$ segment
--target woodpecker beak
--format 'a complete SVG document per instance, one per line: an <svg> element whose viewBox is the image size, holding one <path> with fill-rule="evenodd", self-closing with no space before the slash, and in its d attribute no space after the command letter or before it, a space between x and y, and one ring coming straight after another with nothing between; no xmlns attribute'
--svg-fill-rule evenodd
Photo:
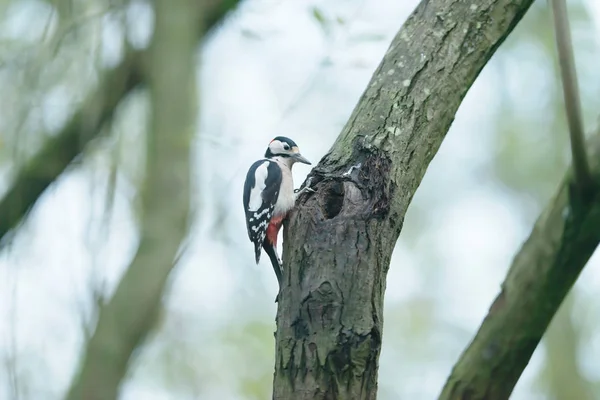
<svg viewBox="0 0 600 400"><path fill-rule="evenodd" d="M306 164L311 165L311 162L309 161L305 158L299 153L294 153L292 156L293 159L297 162L303 163Z"/></svg>

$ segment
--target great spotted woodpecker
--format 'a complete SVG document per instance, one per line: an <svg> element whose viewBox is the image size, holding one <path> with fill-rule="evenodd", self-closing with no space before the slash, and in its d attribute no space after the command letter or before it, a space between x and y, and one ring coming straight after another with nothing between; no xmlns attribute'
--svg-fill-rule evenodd
<svg viewBox="0 0 600 400"><path fill-rule="evenodd" d="M243 202L249 239L254 244L256 264L260 259L262 246L269 257L281 288L282 282L282 264L277 252L277 236L284 219L294 206L297 194L295 194L291 169L295 162L311 164L308 160L301 155L295 142L286 137L277 136L269 144L263 159L257 161L250 167L245 180L243 195Z"/></svg>

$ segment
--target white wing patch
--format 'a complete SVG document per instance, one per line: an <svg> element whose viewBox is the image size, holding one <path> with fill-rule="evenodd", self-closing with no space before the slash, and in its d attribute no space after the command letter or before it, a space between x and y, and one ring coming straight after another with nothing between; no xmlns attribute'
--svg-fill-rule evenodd
<svg viewBox="0 0 600 400"><path fill-rule="evenodd" d="M268 174L268 169L269 161L266 161L256 168L255 173L255 182L253 187L250 192L248 207L248 211L257 211L261 206L263 201L262 197L262 193L266 186L266 181Z"/></svg>
<svg viewBox="0 0 600 400"><path fill-rule="evenodd" d="M263 220L265 221L261 221L257 226L252 226L251 228L254 232L258 232L260 230L264 229L266 233L266 229L269 223L269 220ZM264 239L264 233L261 234L263 241ZM262 243L262 239L260 242Z"/></svg>

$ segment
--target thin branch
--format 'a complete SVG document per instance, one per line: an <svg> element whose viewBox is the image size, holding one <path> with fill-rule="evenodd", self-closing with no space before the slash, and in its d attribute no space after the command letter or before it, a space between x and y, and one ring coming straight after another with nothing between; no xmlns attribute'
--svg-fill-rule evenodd
<svg viewBox="0 0 600 400"><path fill-rule="evenodd" d="M568 17L566 4L565 0L551 0L555 29L555 34L560 67L565 105L570 135L571 147L574 173L576 178L576 183L582 193L588 194L593 184L586 152L580 99L577 76L573 52L573 48Z"/></svg>
<svg viewBox="0 0 600 400"><path fill-rule="evenodd" d="M25 166L19 170L0 202L0 247L4 246L10 238L9 234L25 217L48 187L57 179L88 144L98 137L105 123L110 120L115 110L123 99L136 88L142 84L142 70L140 61L144 52L128 52L121 63L115 68L104 73L97 88L89 95L63 129L46 142L41 150L27 162ZM198 26L205 27L204 33L214 29L237 4L238 0L206 0L207 13L197 16Z"/></svg>
<svg viewBox="0 0 600 400"><path fill-rule="evenodd" d="M107 6L76 17L76 18L66 22L54 36L48 46L50 52L53 56L57 55L65 39L77 29L84 25L88 25L95 20L103 17L112 11L122 9L124 5L111 3Z"/></svg>
<svg viewBox="0 0 600 400"><path fill-rule="evenodd" d="M48 140L40 152L36 155L20 170L6 194L0 201L0 237L2 241L2 245L6 244L7 233L19 223L50 184L55 180L92 140L98 136L103 126L112 116L121 100L142 81L136 65L139 61L139 53L132 53L127 55L121 64L116 68L105 73L96 90L91 93L64 128L55 136Z"/></svg>
<svg viewBox="0 0 600 400"><path fill-rule="evenodd" d="M341 30L332 34L326 35L325 50L320 58L318 63L314 69L303 82L298 91L280 111L280 115L275 125L279 125L287 118L296 111L301 102L305 99L316 86L318 76L324 71L328 61L332 56L339 38L348 32L355 21L360 14L367 0L362 0Z"/></svg>
<svg viewBox="0 0 600 400"><path fill-rule="evenodd" d="M566 178L553 199L538 219L529 237L515 257L499 293L475 337L461 356L447 381L440 397L441 400L463 398L476 399L508 399L521 374L563 300L600 242L600 195L598 191L592 192L591 201L582 202L580 196L574 194L571 188L573 184L571 174L567 173ZM589 141L588 146L592 151L592 173L595 178L600 177L600 130Z"/></svg>

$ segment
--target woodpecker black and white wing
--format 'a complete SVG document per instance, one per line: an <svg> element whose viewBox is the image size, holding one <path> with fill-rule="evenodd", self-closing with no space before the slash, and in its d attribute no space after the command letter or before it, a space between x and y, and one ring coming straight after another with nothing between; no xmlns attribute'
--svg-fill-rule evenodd
<svg viewBox="0 0 600 400"><path fill-rule="evenodd" d="M276 162L265 160L256 161L250 168L247 174L244 186L243 198L243 202L249 239L254 243L255 249L255 258L257 263L259 262L262 245L265 239L267 229L277 202L280 190L282 178L282 173L280 167Z"/></svg>

